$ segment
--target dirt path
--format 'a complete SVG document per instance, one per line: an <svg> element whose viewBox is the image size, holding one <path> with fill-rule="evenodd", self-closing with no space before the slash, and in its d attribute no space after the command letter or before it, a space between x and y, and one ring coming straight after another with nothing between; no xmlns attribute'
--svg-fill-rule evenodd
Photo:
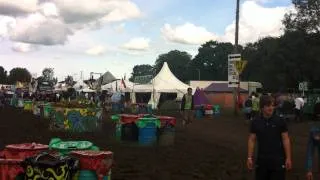
<svg viewBox="0 0 320 180"><path fill-rule="evenodd" d="M47 144L52 137L59 137L63 139L84 140L88 140L93 142L99 147L113 151L115 154L115 165L112 171L112 180L203 180L250 180L251 174L247 172L245 166L248 126L243 119L239 119L222 117L218 119L196 121L187 128L181 129L179 126L176 133L176 144L171 147L151 147L147 148L118 143L111 136L113 132L112 124L106 122L101 132L79 134L55 133L48 131L48 127L47 120L37 118L28 113L22 113L12 109L6 109L0 112L0 143L7 144L29 142L38 142ZM307 123L289 124L290 133L292 138L294 154L293 160L294 164L294 169L288 175L288 180L293 180L304 179L304 161L307 137L310 124Z"/></svg>

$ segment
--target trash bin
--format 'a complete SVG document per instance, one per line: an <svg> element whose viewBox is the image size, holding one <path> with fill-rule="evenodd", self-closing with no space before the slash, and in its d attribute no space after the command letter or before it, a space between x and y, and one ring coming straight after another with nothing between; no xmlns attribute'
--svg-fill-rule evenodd
<svg viewBox="0 0 320 180"><path fill-rule="evenodd" d="M118 115L112 115L111 118L112 121L115 125L115 136L116 140L121 140L121 129L122 131L120 120L120 116Z"/></svg>
<svg viewBox="0 0 320 180"><path fill-rule="evenodd" d="M175 141L175 134L176 118L167 116L157 116L157 117L160 121L161 122L161 126L159 131L158 142L160 146L166 146L173 145Z"/></svg>
<svg viewBox="0 0 320 180"><path fill-rule="evenodd" d="M64 157L54 155L46 153L41 153L39 155L27 158L22 162L22 167L24 168L25 172L25 179L41 179L62 180L67 180L72 178L74 174L78 171L79 166L79 162L77 159L66 156Z"/></svg>
<svg viewBox="0 0 320 180"><path fill-rule="evenodd" d="M60 155L64 156L68 155L71 151L78 150L90 150L99 151L99 148L93 145L93 143L88 141L62 141L61 139L57 138L52 138L49 144L49 148L52 150L54 150L60 153Z"/></svg>
<svg viewBox="0 0 320 180"><path fill-rule="evenodd" d="M50 146L41 144L33 143L25 143L21 144L15 144L7 145L4 150L3 153L5 159L25 159L25 158L33 156L41 152L46 151L47 151L49 147Z"/></svg>
<svg viewBox="0 0 320 180"><path fill-rule="evenodd" d="M209 104L205 104L207 105L204 105L204 109L205 113L203 113L207 116L212 116L213 114L213 106Z"/></svg>
<svg viewBox="0 0 320 180"><path fill-rule="evenodd" d="M50 118L51 114L52 108L51 104L48 103L44 105L43 108L43 117L47 119Z"/></svg>
<svg viewBox="0 0 320 180"><path fill-rule="evenodd" d="M219 116L221 112L221 108L220 105L214 105L213 108L213 115L215 116Z"/></svg>
<svg viewBox="0 0 320 180"><path fill-rule="evenodd" d="M119 132L119 129L121 129L121 140L126 141L138 141L138 128L136 124L136 120L137 122L140 116L136 115L125 114L121 114L120 117L120 121L121 127L120 127L119 123L117 127Z"/></svg>
<svg viewBox="0 0 320 180"><path fill-rule="evenodd" d="M24 110L27 111L32 111L32 107L33 103L32 101L24 101Z"/></svg>
<svg viewBox="0 0 320 180"><path fill-rule="evenodd" d="M18 159L0 159L0 179L3 180L24 180L24 170L21 165L21 162L24 160Z"/></svg>
<svg viewBox="0 0 320 180"><path fill-rule="evenodd" d="M113 164L113 153L110 151L74 151L70 153L71 156L76 158L79 159L80 165L80 171L75 175L74 179L83 180L88 180L86 179L95 180L106 180L104 179L110 180L111 178L111 168Z"/></svg>
<svg viewBox="0 0 320 180"><path fill-rule="evenodd" d="M157 141L157 132L159 127L160 129L161 124L160 120L157 118L141 118L136 122L138 129L139 127L139 134L138 138L140 146L141 145L147 145L145 146L154 145Z"/></svg>

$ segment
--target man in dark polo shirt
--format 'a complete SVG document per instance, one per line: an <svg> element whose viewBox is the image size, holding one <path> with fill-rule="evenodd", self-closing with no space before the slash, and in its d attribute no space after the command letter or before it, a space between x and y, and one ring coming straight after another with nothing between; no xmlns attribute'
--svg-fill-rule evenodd
<svg viewBox="0 0 320 180"><path fill-rule="evenodd" d="M274 100L271 96L267 95L263 95L260 99L260 107L261 113L252 121L248 141L248 154L247 165L249 170L253 170L255 164L255 174L256 180L285 180L285 170L289 170L292 166L291 159L291 152L290 141L287 126L285 121L277 116L274 112ZM257 155L254 159L254 149L257 140Z"/></svg>

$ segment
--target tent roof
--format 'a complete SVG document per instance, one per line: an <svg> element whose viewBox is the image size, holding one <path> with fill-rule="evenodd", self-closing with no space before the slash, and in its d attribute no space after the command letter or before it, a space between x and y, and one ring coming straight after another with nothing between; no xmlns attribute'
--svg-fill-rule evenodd
<svg viewBox="0 0 320 180"><path fill-rule="evenodd" d="M153 83L154 89L158 92L177 92L186 93L189 86L178 79L177 79L168 66L167 62L164 62L164 63L161 70L160 71L151 81Z"/></svg>
<svg viewBox="0 0 320 180"><path fill-rule="evenodd" d="M228 87L228 83L212 83L212 84L205 88L204 91L207 92L222 92L220 93L225 92L223 93L228 92L233 92L233 88L232 87ZM247 90L240 88L240 92L243 93L249 92Z"/></svg>
<svg viewBox="0 0 320 180"><path fill-rule="evenodd" d="M87 88L82 89L78 90L78 92L82 92L87 93L96 92L96 90L91 89L87 87Z"/></svg>
<svg viewBox="0 0 320 180"><path fill-rule="evenodd" d="M196 89L195 93L194 94L194 103L195 105L210 104L210 103L203 90L201 89Z"/></svg>
<svg viewBox="0 0 320 180"><path fill-rule="evenodd" d="M116 80L115 76L110 72L108 71L102 75L98 80L98 83L102 85L104 85L112 82Z"/></svg>
<svg viewBox="0 0 320 180"><path fill-rule="evenodd" d="M109 90L116 91L116 89L120 90L120 89L129 92L127 91L132 91L133 87L134 87L134 83L131 82L127 80L123 80L126 86L126 87L125 89L123 85L122 84L122 80L118 80L114 81L110 83L106 84L101 87L102 90Z"/></svg>
<svg viewBox="0 0 320 180"><path fill-rule="evenodd" d="M77 90L80 89L88 88L89 86L81 80L80 80L72 87Z"/></svg>

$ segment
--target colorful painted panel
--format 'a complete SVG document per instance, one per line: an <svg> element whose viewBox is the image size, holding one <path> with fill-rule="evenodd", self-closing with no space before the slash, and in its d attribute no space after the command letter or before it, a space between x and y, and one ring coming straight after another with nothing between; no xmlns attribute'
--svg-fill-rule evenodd
<svg viewBox="0 0 320 180"><path fill-rule="evenodd" d="M100 126L102 118L102 109L100 108L65 108L55 107L52 109L51 118L51 126L50 126L52 130L61 130L75 132L92 132L98 129Z"/></svg>

